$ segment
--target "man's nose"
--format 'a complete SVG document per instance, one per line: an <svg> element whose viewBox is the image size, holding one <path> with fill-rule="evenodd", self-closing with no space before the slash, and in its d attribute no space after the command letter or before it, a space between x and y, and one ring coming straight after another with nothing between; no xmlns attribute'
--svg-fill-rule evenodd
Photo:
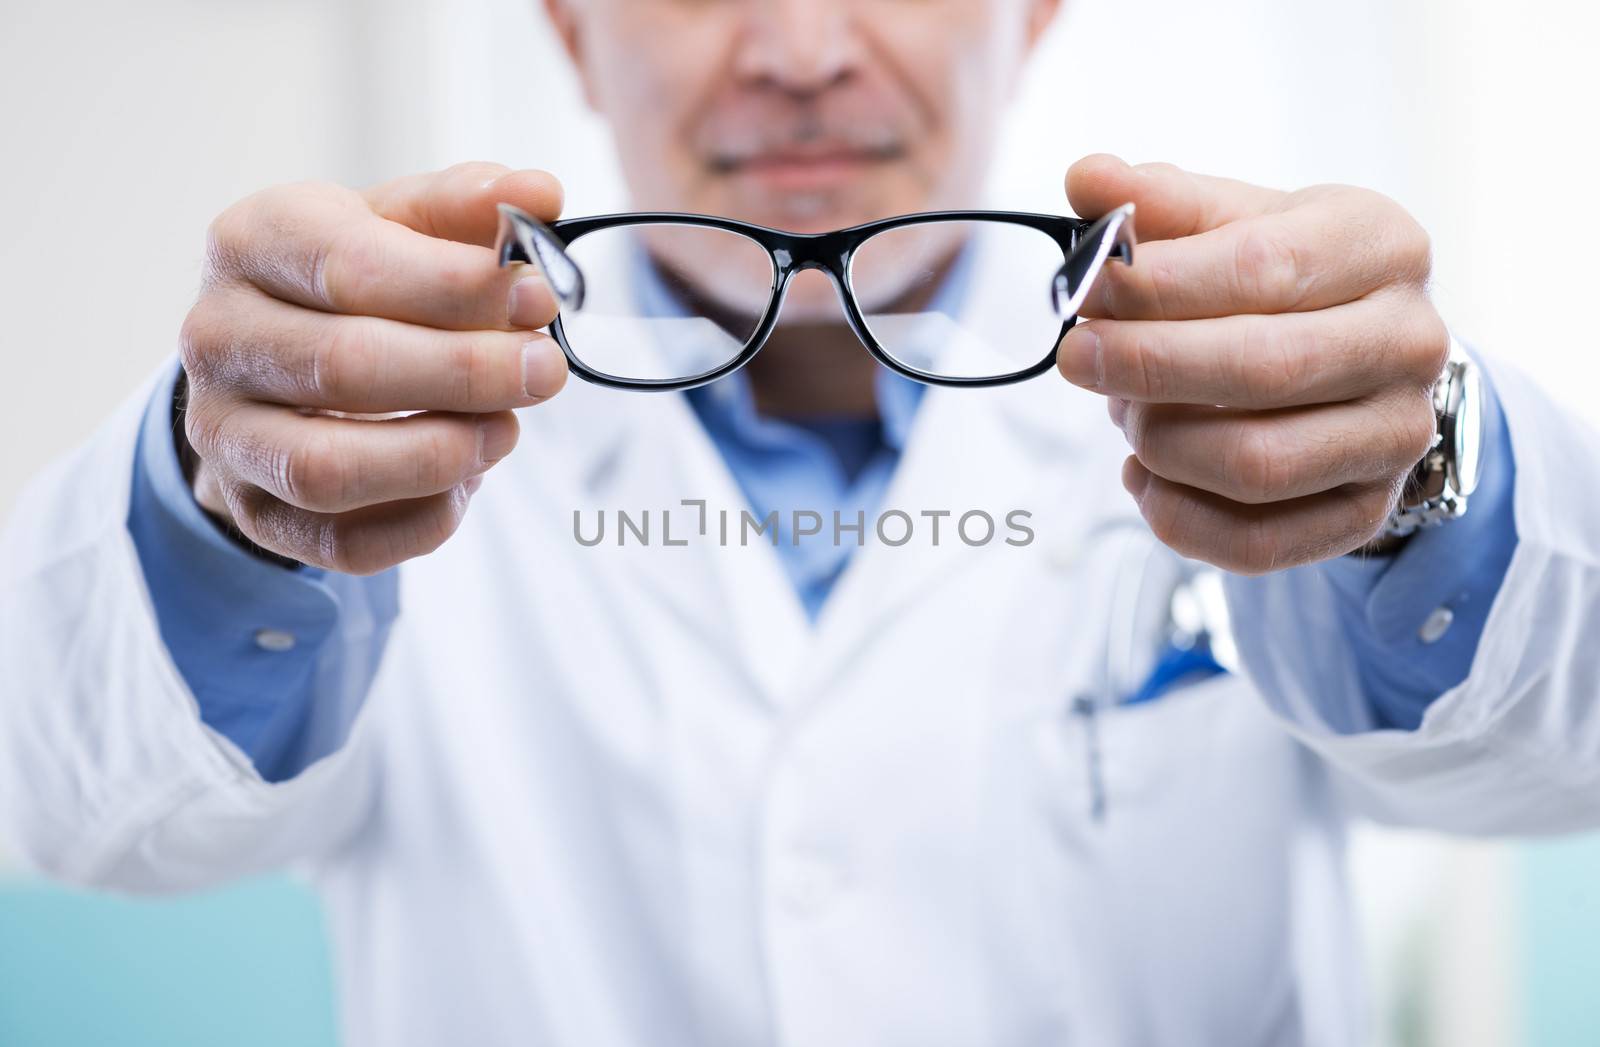
<svg viewBox="0 0 1600 1047"><path fill-rule="evenodd" d="M750 0L738 61L739 73L748 78L768 81L783 89L797 93L810 93L825 88L845 75L857 61L859 42L849 9L861 0Z"/></svg>

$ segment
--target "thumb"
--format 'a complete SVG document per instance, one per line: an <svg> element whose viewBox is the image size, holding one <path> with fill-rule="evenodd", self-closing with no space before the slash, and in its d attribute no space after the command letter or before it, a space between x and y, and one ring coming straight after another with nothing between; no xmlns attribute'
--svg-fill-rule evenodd
<svg viewBox="0 0 1600 1047"><path fill-rule="evenodd" d="M363 190L362 195L375 213L431 237L487 246L492 245L498 226L497 203L508 202L547 222L560 216L564 193L558 181L546 172L535 170L514 171L500 164L481 162L461 163L440 171L401 177Z"/></svg>
<svg viewBox="0 0 1600 1047"><path fill-rule="evenodd" d="M1281 191L1255 186L1241 181L1192 173L1167 163L1149 163L1133 166L1110 154L1093 154L1073 163L1066 175L1066 190L1070 205L1078 215L1093 219L1130 201L1136 205L1136 223L1141 240L1174 239L1207 231L1240 219L1277 210L1289 195Z"/></svg>

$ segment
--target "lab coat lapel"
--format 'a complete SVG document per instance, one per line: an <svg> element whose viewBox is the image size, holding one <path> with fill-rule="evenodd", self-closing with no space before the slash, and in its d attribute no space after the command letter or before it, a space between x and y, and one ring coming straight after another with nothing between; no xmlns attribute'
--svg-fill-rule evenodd
<svg viewBox="0 0 1600 1047"><path fill-rule="evenodd" d="M746 501L718 451L681 394L625 393L584 386L567 390L561 399L577 394L566 406L572 445L578 449L581 509L585 532L592 537L597 513L607 516L607 529L601 545L577 552L615 557L625 577L664 613L675 615L717 649L736 659L755 690L767 701L782 704L810 640L810 625L777 556L765 538L740 545L738 525ZM618 509L638 520L650 514L648 545L616 529ZM729 521L726 544L721 539L721 511Z"/></svg>
<svg viewBox="0 0 1600 1047"><path fill-rule="evenodd" d="M878 544L872 535L840 579L819 620L819 658L840 667L912 601L937 599L940 584L982 560L982 550L965 545L956 529L961 513L978 509L993 517L997 529L989 544L1002 544L1007 536L1006 513L1022 509L1048 561L1061 562L1076 556L1096 514L1127 511L1129 507L1094 497L1125 448L1105 414L1104 399L1070 385L1052 370L1025 382L996 388L928 388L908 434L907 443L879 513L897 509L910 516L917 530L911 541L897 548ZM1011 299L995 283L1007 274L990 269L976 287L970 321L1005 338L1015 327L1004 304ZM931 522L922 512L948 510L940 522L938 546L932 543ZM973 537L981 537L982 527L975 521ZM890 537L899 536L898 519Z"/></svg>
<svg viewBox="0 0 1600 1047"><path fill-rule="evenodd" d="M1105 461L1072 431L1091 411L1086 397L1049 374L1038 379L1052 395L1018 395L1015 391L932 389L918 412L908 444L879 514L897 509L911 517L915 531L911 540L898 548L880 543L871 535L845 572L818 620L821 659L841 665L911 603L938 599L941 584L982 562L986 549L966 545L957 530L961 515L974 509L988 514L996 528L986 546L1003 546L1006 538L1018 533L1007 528L1006 514L1017 509L1029 513L1024 522L1053 560L1072 555L1097 506L1084 496L1089 471ZM939 521L938 545L933 544L932 521L923 512L948 511ZM981 541L985 524L975 518L969 533ZM1007 548L1004 554L1029 555L1027 547ZM898 537L901 521L896 519L889 536Z"/></svg>

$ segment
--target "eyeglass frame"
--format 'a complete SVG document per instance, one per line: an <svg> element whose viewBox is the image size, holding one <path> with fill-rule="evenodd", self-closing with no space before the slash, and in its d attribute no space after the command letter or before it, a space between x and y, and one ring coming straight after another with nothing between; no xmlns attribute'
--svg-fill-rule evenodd
<svg viewBox="0 0 1600 1047"><path fill-rule="evenodd" d="M627 226L676 225L716 229L741 235L766 250L774 274L768 302L751 335L729 362L688 377L664 379L625 378L588 367L572 350L558 313L548 327L572 370L585 380L606 387L644 391L672 391L696 388L732 374L750 362L765 345L776 326L791 279L802 270L824 271L841 299L847 323L869 354L880 364L909 379L936 386L976 388L1006 385L1032 378L1055 366L1060 341L1077 322L1077 309L1104 264L1113 256L1130 265L1135 240L1132 227L1133 205L1127 204L1094 221L1071 216L999 210L959 210L918 212L881 219L824 233L797 233L719 216L678 212L626 212L541 222L512 205L502 203L495 250L500 267L523 261L538 266L561 306L581 307L585 286L581 269L566 254L566 248L589 233ZM896 360L872 333L851 284L850 269L855 252L872 237L896 228L948 222L979 222L1027 227L1048 235L1062 250L1063 262L1052 283L1052 301L1064 320L1044 358L1020 370L993 376L953 376L932 374ZM1080 248L1094 242L1095 250L1080 255Z"/></svg>

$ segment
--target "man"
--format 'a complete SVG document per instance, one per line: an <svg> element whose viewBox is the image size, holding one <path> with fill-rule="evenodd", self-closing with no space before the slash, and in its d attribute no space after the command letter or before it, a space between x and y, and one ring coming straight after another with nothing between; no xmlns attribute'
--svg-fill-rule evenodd
<svg viewBox="0 0 1600 1047"><path fill-rule="evenodd" d="M552 175L473 163L356 192L323 184L265 190L214 222L204 287L172 360L87 444L39 479L21 501L5 547L0 793L7 828L37 866L71 880L135 890L183 889L292 863L311 874L327 902L350 1043L1259 1044L1360 1042L1362 1019L1340 872L1341 827L1357 814L1463 832L1548 831L1600 825L1600 719L1593 715L1600 566L1593 439L1507 365L1488 357L1483 475L1466 514L1404 539L1379 535L1431 440L1450 338L1427 298L1428 238L1391 200L1346 186L1289 193L1096 155L1067 173L1067 201L1087 217L1132 201L1143 240L1134 266L1108 268L1050 375L1002 389L927 389L878 367L838 319L836 293L814 271L799 274L774 338L742 372L685 396L620 393L573 381L545 327L557 313L549 287L490 253L499 202L554 220L562 194ZM612 122L635 206L715 214L806 233L918 210L971 206L989 160L997 113L1058 4L1049 0L548 1L591 103ZM1244 671L1096 702L1127 520L1141 518L1166 547L1221 567ZM911 514L1023 508L1035 542L783 543L575 543L573 522L624 509L669 511L681 538L699 513L890 508ZM1007 330L975 290L964 323Z"/></svg>

